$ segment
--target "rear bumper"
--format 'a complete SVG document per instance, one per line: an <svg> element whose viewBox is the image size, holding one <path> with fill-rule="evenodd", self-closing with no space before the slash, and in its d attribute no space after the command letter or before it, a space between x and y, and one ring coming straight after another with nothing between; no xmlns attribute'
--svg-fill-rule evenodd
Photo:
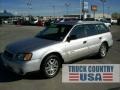
<svg viewBox="0 0 120 90"><path fill-rule="evenodd" d="M11 61L6 59L2 54L1 56L2 60L5 67L9 69L11 71L21 75L24 75L29 72L38 71L40 68L40 60L39 59L28 61L19 61L15 60L17 61L12 61L11 59Z"/></svg>

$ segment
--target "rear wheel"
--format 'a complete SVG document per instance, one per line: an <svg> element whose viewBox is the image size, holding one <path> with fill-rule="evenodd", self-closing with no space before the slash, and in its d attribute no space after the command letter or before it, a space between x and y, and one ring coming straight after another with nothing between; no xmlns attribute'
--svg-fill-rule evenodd
<svg viewBox="0 0 120 90"><path fill-rule="evenodd" d="M59 70L61 65L60 60L60 58L56 55L50 55L46 57L43 61L41 65L41 67L42 75L43 73L46 78L51 78L57 75L57 74Z"/></svg>
<svg viewBox="0 0 120 90"><path fill-rule="evenodd" d="M102 58L103 58L107 55L108 47L106 43L103 43L100 48L98 54L99 57Z"/></svg>

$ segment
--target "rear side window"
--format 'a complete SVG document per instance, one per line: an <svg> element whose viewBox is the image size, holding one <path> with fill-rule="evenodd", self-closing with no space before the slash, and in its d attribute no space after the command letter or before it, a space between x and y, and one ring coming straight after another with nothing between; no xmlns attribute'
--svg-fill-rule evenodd
<svg viewBox="0 0 120 90"><path fill-rule="evenodd" d="M98 30L99 34L109 32L109 29L103 24L98 24L100 25L96 25L96 27Z"/></svg>
<svg viewBox="0 0 120 90"><path fill-rule="evenodd" d="M98 34L98 30L97 30L95 25L93 24L88 24L90 25L85 25L85 26L84 30L85 29L87 33L87 36L91 36L96 35Z"/></svg>
<svg viewBox="0 0 120 90"><path fill-rule="evenodd" d="M78 25L76 26L75 26L70 34L72 36L76 36L77 40L79 38L82 38L86 36L85 29L84 31L84 26L82 25Z"/></svg>

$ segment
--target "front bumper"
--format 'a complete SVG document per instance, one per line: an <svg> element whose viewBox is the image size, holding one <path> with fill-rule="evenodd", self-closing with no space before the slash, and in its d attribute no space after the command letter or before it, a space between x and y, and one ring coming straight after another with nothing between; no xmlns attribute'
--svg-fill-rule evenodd
<svg viewBox="0 0 120 90"><path fill-rule="evenodd" d="M2 60L5 67L6 67L10 70L16 73L21 75L25 75L26 73L40 70L40 66L41 60L39 59L27 61L19 61L15 60L17 61L13 60L9 60L4 57L4 55L1 55Z"/></svg>

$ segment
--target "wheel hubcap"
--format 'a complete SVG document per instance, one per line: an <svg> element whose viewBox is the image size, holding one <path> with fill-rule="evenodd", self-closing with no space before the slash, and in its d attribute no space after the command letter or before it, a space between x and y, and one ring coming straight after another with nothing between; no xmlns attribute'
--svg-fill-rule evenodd
<svg viewBox="0 0 120 90"><path fill-rule="evenodd" d="M106 50L107 52L106 46L102 45L101 50L101 56L103 56L103 58L106 54Z"/></svg>
<svg viewBox="0 0 120 90"><path fill-rule="evenodd" d="M45 69L47 74L49 75L53 75L57 72L58 68L58 62L55 58L51 58L51 60L50 58L46 64Z"/></svg>

